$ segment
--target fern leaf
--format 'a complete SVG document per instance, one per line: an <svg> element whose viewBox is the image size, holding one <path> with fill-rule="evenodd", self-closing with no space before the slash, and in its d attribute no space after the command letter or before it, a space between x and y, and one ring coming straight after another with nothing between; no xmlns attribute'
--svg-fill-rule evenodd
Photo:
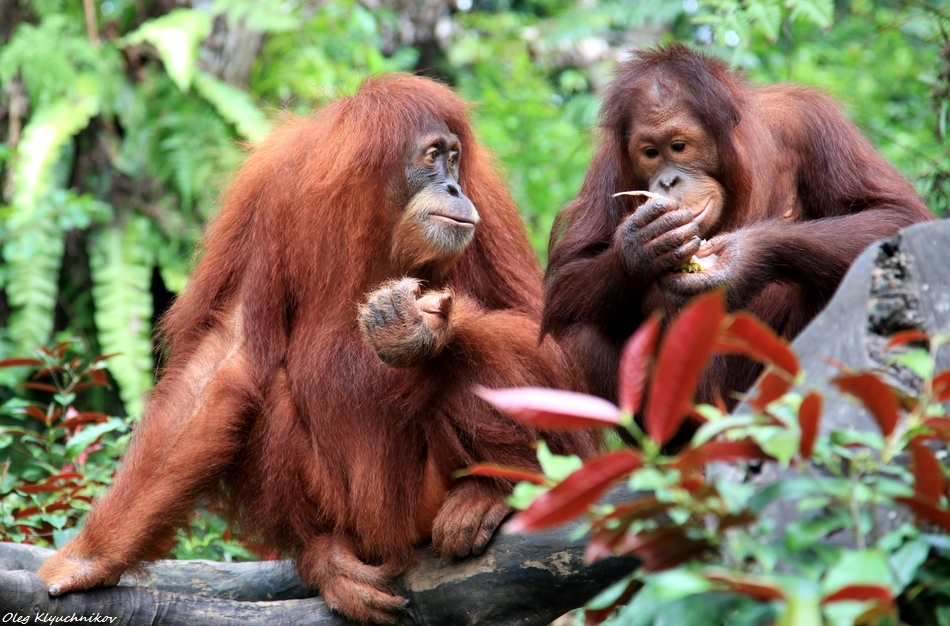
<svg viewBox="0 0 950 626"><path fill-rule="evenodd" d="M18 147L14 175L13 214L11 228L15 230L18 225L27 225L35 220L35 209L40 200L49 190L51 173L68 141L86 127L91 119L99 113L101 101L97 93L89 92L82 95L62 99L38 110L30 119L24 130L22 140Z"/></svg>
<svg viewBox="0 0 950 626"><path fill-rule="evenodd" d="M153 225L143 217L137 216L126 223L124 230L116 227L96 233L90 243L90 265L93 282L92 292L95 306L95 321L102 352L117 355L107 361L107 367L119 386L120 396L129 415L139 415L143 407L143 395L151 388L153 381L153 362L151 337L153 306L150 289L154 260L151 251L154 247Z"/></svg>
<svg viewBox="0 0 950 626"><path fill-rule="evenodd" d="M290 32L300 27L299 9L278 0L214 0L211 7L211 12L215 15L224 14L231 25L242 21L255 30L265 33Z"/></svg>
<svg viewBox="0 0 950 626"><path fill-rule="evenodd" d="M14 350L26 355L40 344L47 342L50 338L58 288L58 278L63 256L63 232L56 220L55 210L49 204L53 170L62 157L64 147L99 111L100 99L93 88L79 91L84 94L65 98L37 110L25 128L14 166L14 190L10 214L4 225L7 238L3 246L4 261L8 264L7 297L13 310L9 331Z"/></svg>
<svg viewBox="0 0 950 626"><path fill-rule="evenodd" d="M773 42L777 40L781 26L782 18L782 8L781 3L777 0L755 0L748 3L746 11L748 17L754 26L758 28L769 41Z"/></svg>
<svg viewBox="0 0 950 626"><path fill-rule="evenodd" d="M165 15L145 22L138 29L124 37L122 41L125 45L135 45L145 42L152 44L158 52L168 74L181 91L188 91L195 74L200 42L211 34L212 28L212 19L210 15L199 10L179 8Z"/></svg>
<svg viewBox="0 0 950 626"><path fill-rule="evenodd" d="M199 94L216 109L219 115L234 126L240 134L253 142L261 141L272 129L266 117L253 101L248 93L215 77L207 72L199 71L196 76L194 84Z"/></svg>
<svg viewBox="0 0 950 626"><path fill-rule="evenodd" d="M42 220L27 228L22 229L3 244L3 257L7 266L6 287L7 299L13 310L8 331L11 342L11 354L30 355L37 346L48 343L51 337L58 286L58 280L64 248L64 235L52 220Z"/></svg>
<svg viewBox="0 0 950 626"><path fill-rule="evenodd" d="M832 24L834 16L834 0L789 0L787 4L791 8L790 15L792 19L800 19L822 28L829 28Z"/></svg>

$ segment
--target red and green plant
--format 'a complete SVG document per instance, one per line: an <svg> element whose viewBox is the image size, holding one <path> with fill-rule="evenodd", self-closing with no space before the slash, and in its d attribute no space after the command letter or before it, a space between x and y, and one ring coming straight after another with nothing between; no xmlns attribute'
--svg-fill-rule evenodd
<svg viewBox="0 0 950 626"><path fill-rule="evenodd" d="M81 394L95 388L109 386L103 363L109 357L83 358L77 351L74 342L63 342L55 346L38 348L36 358L13 358L0 361L0 368L31 368L36 371L19 387L25 394L9 396L0 408L0 457L5 459L0 464L0 540L51 546L67 540L95 497L109 484L119 456L125 447L129 429L125 420L99 412L82 410Z"/></svg>
<svg viewBox="0 0 950 626"><path fill-rule="evenodd" d="M86 357L77 341L66 341L51 347L40 347L31 358L12 358L0 361L0 368L20 368L34 372L16 389L0 389L4 401L0 408L0 540L54 547L60 546L76 534L94 498L102 494L109 485L131 435L131 420L84 409L88 405L103 405L102 398L88 397L110 385L104 365L109 356ZM201 509L192 520L192 533L183 532L173 554L179 558L200 558L217 560L275 558L274 553L252 545L246 546L230 534L222 517Z"/></svg>
<svg viewBox="0 0 950 626"><path fill-rule="evenodd" d="M895 359L918 374L923 382L918 394L906 394L875 372L854 372L839 364L840 374L831 381L842 396L858 401L874 418L880 432L820 429L824 394L819 390L797 391L802 379L796 354L772 330L746 313L726 313L722 294L716 291L696 300L662 330L660 316L651 317L627 343L620 363L619 406L592 396L544 389L479 390L483 398L522 421L542 429L623 428L638 445L620 446L588 461L553 456L542 444L538 451L543 473L487 465L472 467L468 473L520 479L511 503L522 510L506 526L506 532L542 530L584 515L590 535L585 557L591 562L613 555L637 556L641 567L595 599L586 610L586 624L660 625L771 624L794 626L830 624L913 624L921 626L950 624L950 540L941 532L950 530L947 469L935 450L950 440L950 422L939 404L950 399L950 372L934 373L935 351L947 337L929 338L913 330L894 335L888 346ZM729 415L722 404L694 406L692 401L705 366L716 353L742 354L767 366L754 391L745 400L751 410ZM710 463L739 465L776 464L778 478L764 486L706 471ZM698 425L690 443L674 454L664 448L689 418ZM632 496L605 504L601 496L615 484L626 484ZM783 503L796 512L794 519L777 520L766 512ZM908 521L885 533L878 521L893 513Z"/></svg>

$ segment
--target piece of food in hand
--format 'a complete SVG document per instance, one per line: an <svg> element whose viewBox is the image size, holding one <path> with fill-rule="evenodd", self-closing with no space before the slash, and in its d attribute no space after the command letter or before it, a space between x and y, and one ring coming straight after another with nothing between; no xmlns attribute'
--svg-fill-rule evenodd
<svg viewBox="0 0 950 626"><path fill-rule="evenodd" d="M701 257L694 255L686 261L673 267L672 271L682 273L698 273L707 269L713 265L717 257L714 253L710 255ZM701 245L705 245L707 240L702 240Z"/></svg>
<svg viewBox="0 0 950 626"><path fill-rule="evenodd" d="M642 197L652 200L663 198L666 196L643 190L633 190L631 191L623 191L612 194L611 198L612 197L617 197L623 195L635 196Z"/></svg>
<svg viewBox="0 0 950 626"><path fill-rule="evenodd" d="M698 273L703 271L704 267L702 260L694 254L689 260L674 267L672 271L682 273Z"/></svg>

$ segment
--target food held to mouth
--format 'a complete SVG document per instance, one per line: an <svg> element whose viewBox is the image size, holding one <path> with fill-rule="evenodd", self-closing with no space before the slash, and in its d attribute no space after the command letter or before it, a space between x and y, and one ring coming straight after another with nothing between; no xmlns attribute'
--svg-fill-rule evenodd
<svg viewBox="0 0 950 626"><path fill-rule="evenodd" d="M715 262L718 255L714 254L702 257L694 255L688 260L673 267L671 271L675 273L699 273L711 267ZM706 245L706 240L702 240L702 245Z"/></svg>
<svg viewBox="0 0 950 626"><path fill-rule="evenodd" d="M704 268L700 258L694 255L689 260L674 267L672 271L680 273L700 273Z"/></svg>

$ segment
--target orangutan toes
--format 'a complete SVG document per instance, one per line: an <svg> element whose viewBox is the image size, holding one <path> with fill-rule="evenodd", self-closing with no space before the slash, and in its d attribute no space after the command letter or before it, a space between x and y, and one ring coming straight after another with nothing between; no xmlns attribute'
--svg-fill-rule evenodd
<svg viewBox="0 0 950 626"><path fill-rule="evenodd" d="M77 591L104 586L114 586L118 584L122 573L111 573L106 566L96 560L82 557L67 556L57 553L43 564L37 574L48 583L48 589L51 596L59 596L72 591Z"/></svg>
<svg viewBox="0 0 950 626"><path fill-rule="evenodd" d="M476 482L473 482L458 486L446 499L433 524L432 540L434 546L445 559L463 558L470 555L480 555L485 549L494 532L511 509L506 502L504 496L495 490Z"/></svg>

